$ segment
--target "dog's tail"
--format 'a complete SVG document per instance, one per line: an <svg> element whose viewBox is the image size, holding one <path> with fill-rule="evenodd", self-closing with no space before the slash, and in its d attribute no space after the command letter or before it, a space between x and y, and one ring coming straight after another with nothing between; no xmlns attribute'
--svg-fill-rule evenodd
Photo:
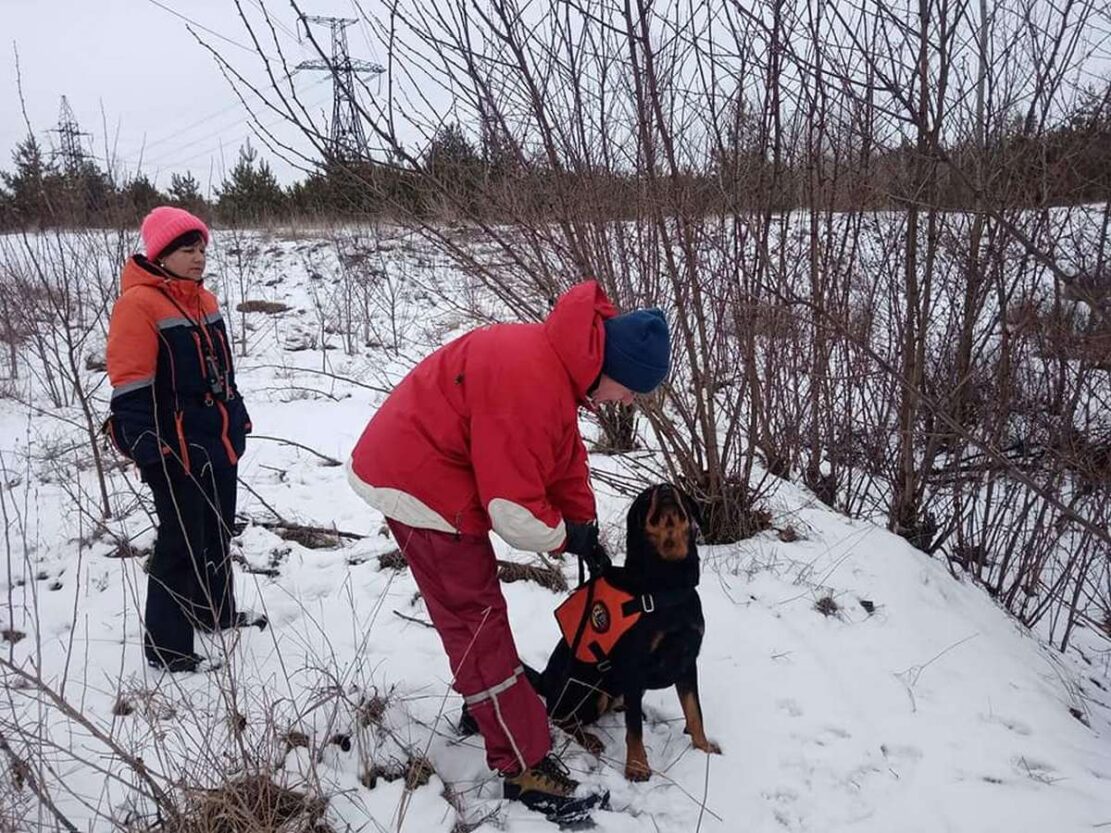
<svg viewBox="0 0 1111 833"><path fill-rule="evenodd" d="M543 689L543 675L527 664L522 663L525 676L536 692L543 698L547 695Z"/></svg>

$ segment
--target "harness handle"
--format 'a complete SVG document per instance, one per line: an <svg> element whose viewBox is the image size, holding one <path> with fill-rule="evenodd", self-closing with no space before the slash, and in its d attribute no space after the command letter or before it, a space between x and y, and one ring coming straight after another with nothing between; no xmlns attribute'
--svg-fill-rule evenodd
<svg viewBox="0 0 1111 833"><path fill-rule="evenodd" d="M595 587L595 583L592 579L587 585L586 598L582 613L573 639L571 643L571 649L570 654L573 661L575 657L585 631L585 628L590 616L594 594ZM583 564L581 556L579 560L580 574L580 587L583 583L582 576Z"/></svg>

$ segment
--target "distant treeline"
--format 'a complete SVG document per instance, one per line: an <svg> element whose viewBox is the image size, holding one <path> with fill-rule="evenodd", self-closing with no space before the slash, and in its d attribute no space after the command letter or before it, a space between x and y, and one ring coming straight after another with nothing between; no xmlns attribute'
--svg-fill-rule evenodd
<svg viewBox="0 0 1111 833"><path fill-rule="evenodd" d="M571 170L551 168L539 153L529 154L511 143L472 138L458 122L443 125L419 155L394 161L328 160L293 186L281 187L266 160L249 143L240 149L236 165L209 198L191 173L173 174L165 191L141 173L121 181L91 158L60 160L31 136L16 145L9 170L0 170L0 229L134 224L154 206L168 203L182 206L222 225L248 225L303 216L339 218L420 218L434 220L484 217L492 222L563 217L580 209L595 219L622 219L643 210L644 172L615 166ZM937 204L957 210L973 208L979 197L1024 209L1111 199L1111 118L1101 96L1092 93L1054 126L1034 129L1017 121L1005 134L948 146L941 154L908 141L889 147L847 140L826 150L807 147L768 149L766 137L748 137L743 125L730 133L729 145L711 149L701 170L688 170L667 180L673 204L694 215L768 208L768 183L776 182L777 211L808 207L815 177L822 178L823 207L849 211L895 209L915 200L916 173L923 163L937 165ZM823 175L823 169L837 171L834 181Z"/></svg>

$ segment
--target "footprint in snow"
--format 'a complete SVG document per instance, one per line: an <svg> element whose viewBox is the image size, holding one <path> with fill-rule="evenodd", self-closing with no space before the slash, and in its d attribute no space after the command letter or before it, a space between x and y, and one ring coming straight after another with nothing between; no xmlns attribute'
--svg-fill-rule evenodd
<svg viewBox="0 0 1111 833"><path fill-rule="evenodd" d="M785 712L791 717L799 717L803 715L803 710L799 704L794 700L789 698L784 698L777 701L776 705L778 709Z"/></svg>
<svg viewBox="0 0 1111 833"><path fill-rule="evenodd" d="M817 736L811 739L811 742L819 746L826 746L836 741L848 739L852 737L848 731L838 727L827 726L822 728Z"/></svg>
<svg viewBox="0 0 1111 833"><path fill-rule="evenodd" d="M885 759L894 764L910 764L919 761L923 756L922 750L915 746L902 744L881 744L880 749Z"/></svg>
<svg viewBox="0 0 1111 833"><path fill-rule="evenodd" d="M1057 768L1047 762L1027 756L1017 756L1012 759L1012 766L1017 773L1036 781L1050 783L1055 779L1053 775Z"/></svg>
<svg viewBox="0 0 1111 833"><path fill-rule="evenodd" d="M1017 734L1023 736L1027 736L1031 734L1031 728L1021 721L992 714L981 714L980 719L988 723L996 723Z"/></svg>

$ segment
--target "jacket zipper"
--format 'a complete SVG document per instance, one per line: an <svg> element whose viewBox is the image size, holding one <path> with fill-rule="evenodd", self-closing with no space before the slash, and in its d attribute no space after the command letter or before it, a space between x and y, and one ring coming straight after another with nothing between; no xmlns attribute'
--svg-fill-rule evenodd
<svg viewBox="0 0 1111 833"><path fill-rule="evenodd" d="M230 462L233 465L237 463L238 458L230 441L228 432L229 424L229 420L227 410L222 402L216 400L216 405L218 408L222 419L221 438Z"/></svg>
<svg viewBox="0 0 1111 833"><path fill-rule="evenodd" d="M198 357L200 374L203 379L207 380L207 368L199 335L195 330L192 333Z"/></svg>
<svg viewBox="0 0 1111 833"><path fill-rule="evenodd" d="M175 423L183 467L186 474L190 473L190 464L186 440L184 435L183 422L184 412L178 409L175 414Z"/></svg>

